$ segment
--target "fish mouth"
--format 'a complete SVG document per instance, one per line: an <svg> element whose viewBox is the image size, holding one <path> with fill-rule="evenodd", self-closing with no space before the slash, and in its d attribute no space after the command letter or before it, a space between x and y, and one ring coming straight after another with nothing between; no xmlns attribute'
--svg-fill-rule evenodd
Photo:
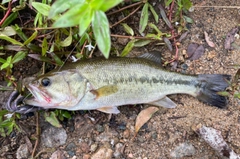
<svg viewBox="0 0 240 159"><path fill-rule="evenodd" d="M40 105L45 105L50 103L51 102L51 98L50 97L47 93L42 90L41 90L37 87L31 84L29 84L26 86L29 91L33 96L31 97L29 97L24 100L26 104L30 104L29 102L33 101L35 105L37 103L38 103L40 107Z"/></svg>

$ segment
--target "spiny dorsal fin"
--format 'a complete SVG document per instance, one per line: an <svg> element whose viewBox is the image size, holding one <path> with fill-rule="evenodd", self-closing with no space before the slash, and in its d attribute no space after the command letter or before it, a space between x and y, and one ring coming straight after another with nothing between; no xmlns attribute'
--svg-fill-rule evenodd
<svg viewBox="0 0 240 159"><path fill-rule="evenodd" d="M137 57L142 58L158 63L156 64L161 64L161 53L158 51L150 51L152 52L148 52L141 55Z"/></svg>

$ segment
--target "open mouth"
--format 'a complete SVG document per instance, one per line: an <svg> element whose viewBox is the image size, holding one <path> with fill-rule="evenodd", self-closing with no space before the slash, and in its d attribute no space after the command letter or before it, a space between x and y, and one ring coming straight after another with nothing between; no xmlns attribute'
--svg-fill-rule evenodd
<svg viewBox="0 0 240 159"><path fill-rule="evenodd" d="M31 84L30 83L27 87L30 92L33 96L27 98L27 100L34 100L35 102L42 103L50 103L51 101L51 99L47 93L42 90L41 90L37 87Z"/></svg>

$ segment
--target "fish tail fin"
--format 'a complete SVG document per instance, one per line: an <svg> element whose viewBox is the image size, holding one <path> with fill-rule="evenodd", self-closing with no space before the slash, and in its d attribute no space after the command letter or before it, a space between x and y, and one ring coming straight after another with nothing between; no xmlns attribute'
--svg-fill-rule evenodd
<svg viewBox="0 0 240 159"><path fill-rule="evenodd" d="M198 75L198 90L196 98L203 102L213 106L215 106L219 108L225 108L227 104L227 98L218 94L217 92L224 91L229 85L227 81L231 79L231 77L230 75L218 74L202 74Z"/></svg>

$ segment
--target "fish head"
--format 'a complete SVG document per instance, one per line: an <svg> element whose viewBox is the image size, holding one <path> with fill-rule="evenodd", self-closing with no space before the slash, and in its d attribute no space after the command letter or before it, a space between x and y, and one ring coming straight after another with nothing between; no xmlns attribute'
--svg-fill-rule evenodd
<svg viewBox="0 0 240 159"><path fill-rule="evenodd" d="M24 104L42 107L44 107L45 109L52 108L67 109L72 107L76 105L84 96L86 92L87 82L87 80L76 71L74 70L64 70L66 71L55 72L51 72L41 76L37 78L31 78L25 79L24 84L29 91L30 91L33 96L29 98L24 99Z"/></svg>

